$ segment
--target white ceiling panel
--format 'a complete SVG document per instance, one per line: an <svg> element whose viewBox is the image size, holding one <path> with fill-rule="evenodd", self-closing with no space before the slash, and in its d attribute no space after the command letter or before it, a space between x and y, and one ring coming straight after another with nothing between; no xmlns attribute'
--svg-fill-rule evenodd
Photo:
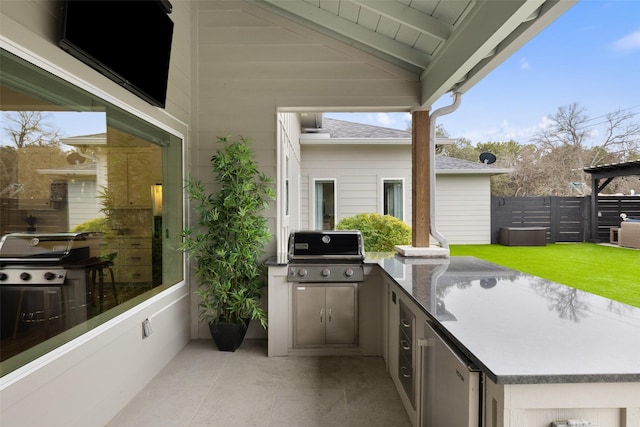
<svg viewBox="0 0 640 427"><path fill-rule="evenodd" d="M422 82L421 108L429 108L439 97L448 92L465 92L482 78L559 16L575 4L577 0L335 0L254 0L255 3L309 27L320 30L336 39L363 50L416 74Z"/></svg>

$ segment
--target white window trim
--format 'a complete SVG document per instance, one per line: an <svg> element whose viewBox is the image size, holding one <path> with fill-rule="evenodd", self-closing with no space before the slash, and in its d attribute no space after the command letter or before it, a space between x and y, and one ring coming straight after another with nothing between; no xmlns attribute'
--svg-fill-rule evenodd
<svg viewBox="0 0 640 427"><path fill-rule="evenodd" d="M335 225L338 221L337 216L338 207L337 202L337 195L338 191L337 186L337 178L311 178L310 181L310 192L309 190L310 198L309 202L310 204L309 211L310 217L309 228L316 230L316 213L317 209L316 202L316 184L319 182L333 182L334 194L334 219Z"/></svg>

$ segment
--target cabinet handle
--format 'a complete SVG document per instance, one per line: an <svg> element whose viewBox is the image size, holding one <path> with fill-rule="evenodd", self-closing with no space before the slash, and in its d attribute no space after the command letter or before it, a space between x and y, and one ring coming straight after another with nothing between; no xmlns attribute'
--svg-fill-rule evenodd
<svg viewBox="0 0 640 427"><path fill-rule="evenodd" d="M320 323L324 322L323 321L324 309L320 309Z"/></svg>
<svg viewBox="0 0 640 427"><path fill-rule="evenodd" d="M408 322L408 321L404 319L400 319L400 322L403 327L408 328L411 326L411 322Z"/></svg>
<svg viewBox="0 0 640 427"><path fill-rule="evenodd" d="M403 350L410 350L411 348L411 344L407 341L403 339L400 342L401 346Z"/></svg>
<svg viewBox="0 0 640 427"><path fill-rule="evenodd" d="M411 374L408 368L404 366L403 365L400 369L400 371L401 375L405 378L410 378L411 376Z"/></svg>
<svg viewBox="0 0 640 427"><path fill-rule="evenodd" d="M328 322L331 322L332 318L332 310L333 309L329 308L328 313Z"/></svg>

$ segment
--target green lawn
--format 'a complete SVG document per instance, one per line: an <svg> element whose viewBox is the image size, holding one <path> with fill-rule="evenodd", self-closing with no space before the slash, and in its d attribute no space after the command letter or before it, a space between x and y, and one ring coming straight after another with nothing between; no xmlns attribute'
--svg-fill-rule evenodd
<svg viewBox="0 0 640 427"><path fill-rule="evenodd" d="M599 295L640 308L640 250L599 245L588 243L579 243L573 244L561 243L542 246L465 245L450 245L451 256L474 256L504 266Z"/></svg>

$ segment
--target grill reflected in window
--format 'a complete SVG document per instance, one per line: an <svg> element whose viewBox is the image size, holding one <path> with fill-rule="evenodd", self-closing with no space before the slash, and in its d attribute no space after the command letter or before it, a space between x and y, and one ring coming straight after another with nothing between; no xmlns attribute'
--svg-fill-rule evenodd
<svg viewBox="0 0 640 427"><path fill-rule="evenodd" d="M182 253L173 249L179 246L182 218L182 140L64 81L5 51L1 51L0 99L2 130L0 137L0 242L1 371L4 375L140 303L160 288L171 286L182 279Z"/></svg>

